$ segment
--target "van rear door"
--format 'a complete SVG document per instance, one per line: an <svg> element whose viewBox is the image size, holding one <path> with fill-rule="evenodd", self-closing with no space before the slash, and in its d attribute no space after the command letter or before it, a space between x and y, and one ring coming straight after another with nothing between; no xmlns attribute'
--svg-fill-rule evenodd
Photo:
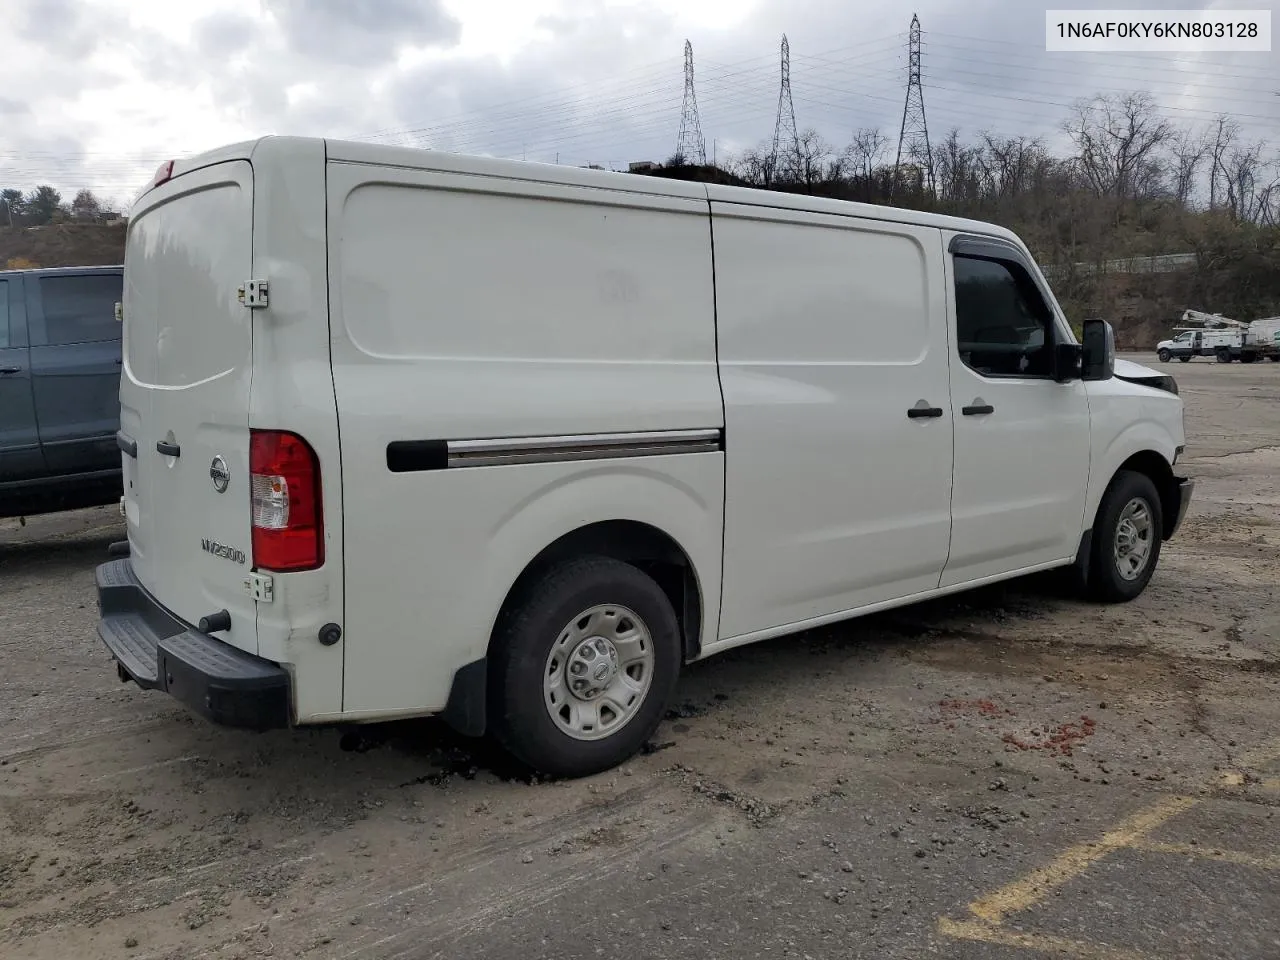
<svg viewBox="0 0 1280 960"><path fill-rule="evenodd" d="M250 406L252 343L251 311L242 304L237 291L249 278L252 261L253 170L248 160L236 159L183 173L145 194L134 208L126 249L123 301L123 373L120 391L126 513L132 565L141 584L161 605L190 624L224 609L230 614L230 630L215 632L219 638L250 653L257 653L256 608L245 584L252 563L248 417Z"/></svg>

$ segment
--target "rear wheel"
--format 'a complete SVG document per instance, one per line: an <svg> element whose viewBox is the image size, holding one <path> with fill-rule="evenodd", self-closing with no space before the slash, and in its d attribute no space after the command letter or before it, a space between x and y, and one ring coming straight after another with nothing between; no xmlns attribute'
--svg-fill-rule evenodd
<svg viewBox="0 0 1280 960"><path fill-rule="evenodd" d="M520 761L546 775L569 777L587 776L614 767L635 754L658 726L674 692L682 659L679 623L669 599L654 580L631 565L604 556L571 560L550 570L517 597L495 638L493 670L494 731L501 744Z"/></svg>
<svg viewBox="0 0 1280 960"><path fill-rule="evenodd" d="M1178 358L1180 362L1185 363L1189 362L1192 356L1181 356Z"/></svg>
<svg viewBox="0 0 1280 960"><path fill-rule="evenodd" d="M1157 356L1160 361L1166 363L1170 361L1172 354L1167 348L1161 348L1158 352Z"/></svg>
<svg viewBox="0 0 1280 960"><path fill-rule="evenodd" d="M1089 592L1095 599L1108 603L1127 602L1139 596L1145 589L1155 570L1161 550L1163 524L1162 505L1155 484L1146 474L1126 470L1118 473L1104 496L1094 524L1088 584Z"/></svg>
<svg viewBox="0 0 1280 960"><path fill-rule="evenodd" d="M1215 355L1217 362L1222 363L1229 363L1231 360L1229 350L1225 348L1220 348L1216 350Z"/></svg>

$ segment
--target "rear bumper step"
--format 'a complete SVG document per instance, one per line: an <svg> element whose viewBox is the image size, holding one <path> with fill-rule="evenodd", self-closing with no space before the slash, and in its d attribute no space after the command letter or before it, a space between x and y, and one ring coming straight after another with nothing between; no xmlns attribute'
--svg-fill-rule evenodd
<svg viewBox="0 0 1280 960"><path fill-rule="evenodd" d="M261 730L283 728L290 726L290 674L277 664L243 652L177 618L148 595L134 573L130 559L124 557L99 566L96 571L99 612L98 634L116 660L122 679L133 679L141 688L165 691L194 711L218 724Z"/></svg>

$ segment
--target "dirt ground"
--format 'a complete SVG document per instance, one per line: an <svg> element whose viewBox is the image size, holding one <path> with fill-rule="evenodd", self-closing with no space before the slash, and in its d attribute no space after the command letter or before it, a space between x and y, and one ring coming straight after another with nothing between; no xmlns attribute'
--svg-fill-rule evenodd
<svg viewBox="0 0 1280 960"><path fill-rule="evenodd" d="M234 958L635 957L1100 958L1277 958L1280 949L1280 623L1280 365L1195 363L1170 365L1188 402L1186 471L1200 480L1192 510L1143 598L1123 607L1096 607L1068 598L1048 579L1023 582L726 653L687 670L676 707L642 756L605 776L568 783L521 782L492 755L427 722L389 726L356 741L330 732L254 734L211 727L160 695L119 683L96 633L92 569L122 532L111 509L0 522L0 652L0 956L7 958Z"/></svg>

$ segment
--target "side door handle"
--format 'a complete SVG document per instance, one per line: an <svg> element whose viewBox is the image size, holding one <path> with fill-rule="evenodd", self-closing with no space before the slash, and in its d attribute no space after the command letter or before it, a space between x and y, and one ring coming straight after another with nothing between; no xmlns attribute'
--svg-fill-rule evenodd
<svg viewBox="0 0 1280 960"><path fill-rule="evenodd" d="M935 418L943 416L944 410L938 407L927 407L917 406L908 409L907 414L910 419L926 418Z"/></svg>
<svg viewBox="0 0 1280 960"><path fill-rule="evenodd" d="M0 367L0 375L9 375L21 373L23 369L20 367L12 366L10 367Z"/></svg>
<svg viewBox="0 0 1280 960"><path fill-rule="evenodd" d="M962 408L962 414L966 416L985 415L993 413L994 409L993 405L982 403L966 406Z"/></svg>
<svg viewBox="0 0 1280 960"><path fill-rule="evenodd" d="M180 445L173 443L169 443L165 441L158 441L156 444L156 450L163 455L170 456L175 458L180 457Z"/></svg>
<svg viewBox="0 0 1280 960"><path fill-rule="evenodd" d="M121 431L116 434L116 440L119 450L134 459L137 459L138 447L137 442Z"/></svg>

